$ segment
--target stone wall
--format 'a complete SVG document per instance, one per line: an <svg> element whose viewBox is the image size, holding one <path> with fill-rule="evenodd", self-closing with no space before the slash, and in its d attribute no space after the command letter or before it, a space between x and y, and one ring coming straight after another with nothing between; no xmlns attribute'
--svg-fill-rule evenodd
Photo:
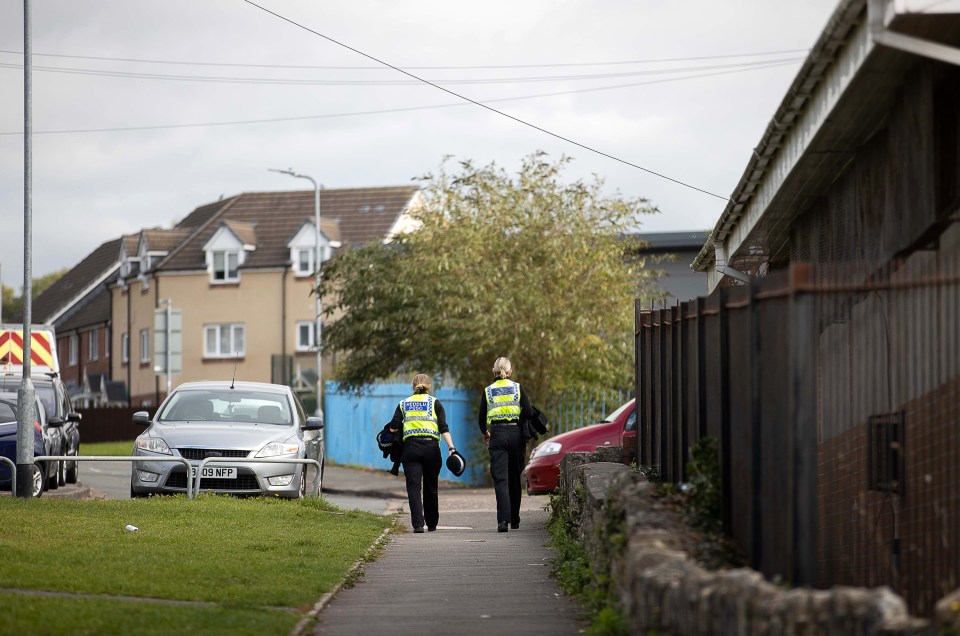
<svg viewBox="0 0 960 636"><path fill-rule="evenodd" d="M684 521L656 496L656 486L639 473L620 463L619 448L601 448L595 453L568 453L561 463L560 486L565 524L583 543L591 559L596 579L609 580L631 634L685 635L869 635L898 636L959 633L960 596L956 593L938 604L938 626L910 616L902 599L886 587L868 589L838 586L825 591L806 588L790 589L767 582L758 572L744 568L709 572L692 559L691 533L679 531Z"/></svg>

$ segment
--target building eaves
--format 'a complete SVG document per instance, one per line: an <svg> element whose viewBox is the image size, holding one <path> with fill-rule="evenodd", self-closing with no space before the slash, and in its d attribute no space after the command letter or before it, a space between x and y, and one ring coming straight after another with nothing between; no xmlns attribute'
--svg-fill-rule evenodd
<svg viewBox="0 0 960 636"><path fill-rule="evenodd" d="M53 323L118 269L119 265L120 245L122 239L115 239L102 244L56 281L33 301L32 309L33 321L40 323Z"/></svg>
<svg viewBox="0 0 960 636"><path fill-rule="evenodd" d="M725 243L735 234L739 244L746 240L751 228L743 226L743 218L754 206L753 215L758 216L807 147L813 136L809 134L797 141L797 127L808 108L811 99L818 90L827 72L836 65L841 54L847 52L843 74L833 74L839 93L832 89L826 98L832 106L856 73L873 46L868 36L864 42L866 0L841 0L784 97L749 160L740 181L734 190L709 239L703 246L690 267L697 271L706 271L715 261L714 250L717 245ZM851 43L851 33L861 26L860 41ZM817 117L821 121L831 109L819 107ZM783 149L789 141L795 142L789 153L784 153ZM758 203L758 194L765 189L766 198ZM736 250L727 248L728 254Z"/></svg>

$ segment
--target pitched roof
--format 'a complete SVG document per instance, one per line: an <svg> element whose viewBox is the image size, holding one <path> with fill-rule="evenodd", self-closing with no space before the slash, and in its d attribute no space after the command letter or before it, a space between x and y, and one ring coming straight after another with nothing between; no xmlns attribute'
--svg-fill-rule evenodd
<svg viewBox="0 0 960 636"><path fill-rule="evenodd" d="M314 190L258 193L244 193L227 200L202 206L189 215L177 227L185 227L187 223L200 223L193 234L179 245L159 266L159 270L187 270L204 269L206 265L202 247L223 223L228 223L241 239L247 240L236 228L255 227L255 250L246 257L244 268L285 266L291 260L287 244L305 222L314 220ZM332 240L339 240L345 245L357 245L386 238L419 189L414 186L320 190L321 230Z"/></svg>
<svg viewBox="0 0 960 636"><path fill-rule="evenodd" d="M151 228L142 230L141 234L147 243L148 250L152 252L169 252L182 242L191 232L190 228L177 228L171 229Z"/></svg>
<svg viewBox="0 0 960 636"><path fill-rule="evenodd" d="M35 322L42 323L51 322L90 291L100 281L119 265L120 239L115 239L104 243L88 255L36 298L32 305L32 315Z"/></svg>
<svg viewBox="0 0 960 636"><path fill-rule="evenodd" d="M71 314L66 314L66 318L56 324L58 333L75 330L95 325L101 325L109 322L111 318L111 295L105 286L99 286L96 293L91 295L78 310Z"/></svg>

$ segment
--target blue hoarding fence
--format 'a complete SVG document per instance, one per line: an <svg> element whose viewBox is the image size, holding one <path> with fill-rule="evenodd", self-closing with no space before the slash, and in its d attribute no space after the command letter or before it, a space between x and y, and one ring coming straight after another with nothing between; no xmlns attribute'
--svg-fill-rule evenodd
<svg viewBox="0 0 960 636"><path fill-rule="evenodd" d="M358 394L342 388L335 382L326 382L325 387L325 435L326 457L335 463L387 470L393 465L388 458L384 458L376 443L376 435L392 417L399 402L411 395L410 384L389 384L371 385ZM467 460L467 469L459 479L448 471L445 466L441 469L440 479L472 485L485 485L490 458L483 452L479 457L472 449L480 435L476 424L477 402L472 393L458 388L445 387L431 393L442 402L450 432L458 449ZM446 444L441 442L442 457L446 458Z"/></svg>

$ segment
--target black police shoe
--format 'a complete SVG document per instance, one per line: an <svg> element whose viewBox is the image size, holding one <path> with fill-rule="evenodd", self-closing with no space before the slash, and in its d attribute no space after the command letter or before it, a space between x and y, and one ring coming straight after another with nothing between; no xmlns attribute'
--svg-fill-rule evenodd
<svg viewBox="0 0 960 636"><path fill-rule="evenodd" d="M499 522L498 525L497 531L500 532L508 532L508 523L506 522Z"/></svg>
<svg viewBox="0 0 960 636"><path fill-rule="evenodd" d="M424 531L423 527L415 527L414 529L414 533L423 533Z"/></svg>
<svg viewBox="0 0 960 636"><path fill-rule="evenodd" d="M520 525L520 522L518 521L515 521L511 522L511 528L514 529L518 529Z"/></svg>
<svg viewBox="0 0 960 636"><path fill-rule="evenodd" d="M433 532L437 530L437 527L435 526L428 526L427 529L429 532Z"/></svg>

